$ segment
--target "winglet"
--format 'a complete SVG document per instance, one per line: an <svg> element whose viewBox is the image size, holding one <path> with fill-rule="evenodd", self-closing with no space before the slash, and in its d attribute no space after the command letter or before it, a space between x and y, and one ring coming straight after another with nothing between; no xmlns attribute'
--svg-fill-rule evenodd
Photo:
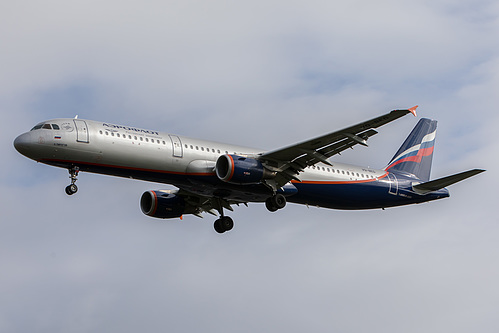
<svg viewBox="0 0 499 333"><path fill-rule="evenodd" d="M418 105L417 105L413 107L409 109L408 110L416 117L417 117L416 110L418 107Z"/></svg>

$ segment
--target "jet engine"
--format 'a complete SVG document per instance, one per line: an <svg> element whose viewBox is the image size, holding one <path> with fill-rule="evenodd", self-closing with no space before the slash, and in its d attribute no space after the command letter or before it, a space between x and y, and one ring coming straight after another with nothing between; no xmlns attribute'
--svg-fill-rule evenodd
<svg viewBox="0 0 499 333"><path fill-rule="evenodd" d="M186 207L185 201L182 197L178 196L170 191L147 191L142 194L140 201L140 206L143 213L151 217L160 218L176 218L180 217L185 213Z"/></svg>
<svg viewBox="0 0 499 333"><path fill-rule="evenodd" d="M242 156L226 154L219 157L217 160L215 168L216 174L219 179L225 182L235 184L258 184L264 179L273 178L274 173L266 169L259 160Z"/></svg>

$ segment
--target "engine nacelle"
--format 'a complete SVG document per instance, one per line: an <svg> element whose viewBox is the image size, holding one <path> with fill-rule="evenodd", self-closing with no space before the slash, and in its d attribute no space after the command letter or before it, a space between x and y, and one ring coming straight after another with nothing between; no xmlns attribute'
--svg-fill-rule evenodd
<svg viewBox="0 0 499 333"><path fill-rule="evenodd" d="M176 195L170 191L148 191L143 193L140 200L140 205L142 212L146 215L157 218L177 218L182 216L185 212L186 205L184 199L181 197Z"/></svg>
<svg viewBox="0 0 499 333"><path fill-rule="evenodd" d="M258 184L264 179L271 178L274 174L266 169L259 160L242 156L226 154L219 157L217 160L215 168L216 174L219 179L225 182L236 184Z"/></svg>

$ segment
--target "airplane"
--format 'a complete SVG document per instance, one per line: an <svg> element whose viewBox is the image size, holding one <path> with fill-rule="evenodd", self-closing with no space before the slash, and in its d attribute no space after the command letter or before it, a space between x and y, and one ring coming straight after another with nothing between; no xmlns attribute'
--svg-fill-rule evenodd
<svg viewBox="0 0 499 333"><path fill-rule="evenodd" d="M224 210L234 211L231 206L255 202L264 204L269 211L274 212L284 208L287 202L334 209L354 210L376 209L421 203L449 197L448 186L485 171L481 169L474 169L431 181L430 174L436 134L437 121L422 117L385 168L381 169L343 164L330 161L331 157L357 145L367 146L367 139L378 133L375 129L411 113L416 116L416 106L408 109L395 110L361 123L283 148L269 151L198 139L157 131L90 120L66 118L43 121L15 139L14 146L19 153L38 162L69 170L71 182L64 191L70 196L77 192L76 180L80 171L128 178L173 185L178 190L152 190L144 192L140 199L140 208L145 215L160 219L179 218L191 214L201 217L204 212L217 216L213 228L220 234L232 229L234 225L233 219L225 215Z"/></svg>

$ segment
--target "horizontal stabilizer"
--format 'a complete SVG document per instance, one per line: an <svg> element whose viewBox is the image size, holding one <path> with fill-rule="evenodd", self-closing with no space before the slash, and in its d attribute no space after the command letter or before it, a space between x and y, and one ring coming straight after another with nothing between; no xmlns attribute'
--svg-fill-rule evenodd
<svg viewBox="0 0 499 333"><path fill-rule="evenodd" d="M478 169L471 170L449 176L434 180L412 186L414 190L419 193L426 193L438 190L468 178L483 172L486 170Z"/></svg>

